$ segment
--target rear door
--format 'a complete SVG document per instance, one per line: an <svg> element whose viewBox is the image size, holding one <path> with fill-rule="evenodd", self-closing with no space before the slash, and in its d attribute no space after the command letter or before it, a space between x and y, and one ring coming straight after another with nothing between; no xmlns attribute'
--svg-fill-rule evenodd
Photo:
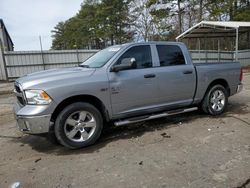
<svg viewBox="0 0 250 188"><path fill-rule="evenodd" d="M117 116L124 114L125 115L133 112L142 112L148 109L153 105L157 104L158 100L158 94L157 81L154 72L153 64L154 64L151 51L151 45L136 45L138 46L133 46L126 50L118 59L114 64L121 64L123 58L135 58L136 62L136 67L129 70L125 70L117 72L108 72L109 82L110 82L111 98L112 110L114 115Z"/></svg>
<svg viewBox="0 0 250 188"><path fill-rule="evenodd" d="M162 105L171 107L171 106L175 107L179 107L188 105L192 103L195 90L196 81L195 72L194 68L192 64L188 64L183 54L180 46L172 44L167 45L156 45L156 50L158 54L159 59L159 63L156 76L158 81L159 92L159 103Z"/></svg>

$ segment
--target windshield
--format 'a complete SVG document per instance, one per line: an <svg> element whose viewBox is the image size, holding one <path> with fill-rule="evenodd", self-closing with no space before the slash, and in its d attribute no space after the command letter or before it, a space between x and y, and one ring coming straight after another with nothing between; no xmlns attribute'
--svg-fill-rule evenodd
<svg viewBox="0 0 250 188"><path fill-rule="evenodd" d="M102 50L98 52L89 58L80 65L80 66L85 67L94 68L98 68L104 66L111 58L112 57L121 49L121 46L119 45L115 45L117 46L112 46Z"/></svg>

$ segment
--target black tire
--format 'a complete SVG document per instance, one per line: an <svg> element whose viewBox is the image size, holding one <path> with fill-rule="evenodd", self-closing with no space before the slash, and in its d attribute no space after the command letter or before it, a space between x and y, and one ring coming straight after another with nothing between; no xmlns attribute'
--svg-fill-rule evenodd
<svg viewBox="0 0 250 188"><path fill-rule="evenodd" d="M206 113L212 115L219 115L223 113L227 107L228 101L228 93L226 89L221 85L215 85L211 87L206 93L201 105L202 110ZM214 93L218 91L221 92L222 92L224 96L224 103L223 105L221 100L220 102L222 105L221 110L219 107L216 111L213 107L214 102L213 104L211 101Z"/></svg>
<svg viewBox="0 0 250 188"><path fill-rule="evenodd" d="M55 133L56 137L60 143L68 148L72 149L76 149L88 146L94 144L100 136L103 128L103 119L101 114L97 108L92 105L88 103L78 102L76 102L65 107L59 114L56 120L55 125ZM67 125L66 124L66 120L75 113L79 112L80 111L85 111L91 114L93 117L95 121L95 129L91 135L87 140L83 141L73 141L69 138L67 136L65 132L65 126L69 126Z"/></svg>

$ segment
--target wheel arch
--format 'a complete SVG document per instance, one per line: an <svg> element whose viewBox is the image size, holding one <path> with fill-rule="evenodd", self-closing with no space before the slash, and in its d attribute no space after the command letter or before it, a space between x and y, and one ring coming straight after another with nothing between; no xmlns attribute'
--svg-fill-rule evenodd
<svg viewBox="0 0 250 188"><path fill-rule="evenodd" d="M217 115L222 114L227 105L228 97L229 95L230 97L230 89L228 84L226 80L222 79L217 79L213 81L209 84L209 85L200 104L201 109L206 113L212 115ZM225 101L226 101L224 106L222 110L220 111L215 111L211 109L209 95L211 94L209 94L212 88L217 85L222 86L224 89L225 87Z"/></svg>
<svg viewBox="0 0 250 188"><path fill-rule="evenodd" d="M230 88L228 82L224 79L216 79L214 80L209 84L207 89L205 93L206 94L209 90L210 89L214 86L217 85L222 85L226 90L229 97L230 95L230 91L231 93Z"/></svg>
<svg viewBox="0 0 250 188"><path fill-rule="evenodd" d="M76 96L72 96L65 99L59 103L52 114L51 119L52 122L56 122L55 121L60 112L67 106L75 102L86 102L93 105L94 106L99 110L103 117L105 121L109 121L110 120L109 116L108 111L104 104L100 99L95 96L91 95L74 95Z"/></svg>

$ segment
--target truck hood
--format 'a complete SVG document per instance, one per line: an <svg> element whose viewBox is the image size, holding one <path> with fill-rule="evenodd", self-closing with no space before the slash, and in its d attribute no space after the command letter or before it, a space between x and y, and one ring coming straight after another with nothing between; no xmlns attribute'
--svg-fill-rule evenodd
<svg viewBox="0 0 250 188"><path fill-rule="evenodd" d="M51 82L63 82L63 80L68 80L72 78L81 77L81 78L91 76L95 69L93 68L73 67L74 68L69 68L53 69L42 71L34 73L28 74L16 80L16 82L17 82L22 85L23 89L40 89L40 85L41 86L46 83Z"/></svg>

